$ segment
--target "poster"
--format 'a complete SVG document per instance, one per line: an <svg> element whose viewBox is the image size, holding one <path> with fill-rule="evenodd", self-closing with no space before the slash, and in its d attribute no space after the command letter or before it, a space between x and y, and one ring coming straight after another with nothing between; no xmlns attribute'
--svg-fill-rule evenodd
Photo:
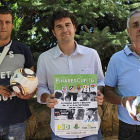
<svg viewBox="0 0 140 140"><path fill-rule="evenodd" d="M98 132L98 110L97 101L95 101L95 96L97 93L97 75L95 74L74 74L72 75L54 75L54 89L55 99L59 100L58 101L58 104L54 106L55 122L55 134L58 135L86 135L97 134Z"/></svg>

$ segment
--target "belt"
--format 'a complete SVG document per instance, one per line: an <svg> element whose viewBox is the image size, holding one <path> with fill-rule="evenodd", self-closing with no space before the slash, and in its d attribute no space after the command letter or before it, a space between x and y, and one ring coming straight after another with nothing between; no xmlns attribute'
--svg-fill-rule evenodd
<svg viewBox="0 0 140 140"><path fill-rule="evenodd" d="M119 124L121 124L126 127L131 129L135 131L133 132L140 131L140 125L134 125L125 123L120 120L119 119Z"/></svg>

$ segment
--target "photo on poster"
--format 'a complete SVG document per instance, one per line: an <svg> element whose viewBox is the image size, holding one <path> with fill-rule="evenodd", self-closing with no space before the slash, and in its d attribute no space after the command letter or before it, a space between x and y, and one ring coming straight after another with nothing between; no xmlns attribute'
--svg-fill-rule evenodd
<svg viewBox="0 0 140 140"><path fill-rule="evenodd" d="M71 75L54 75L54 89L55 99L59 100L58 101L58 104L54 106L55 122L55 134L58 135L71 135L75 134L79 135L83 135L88 134L86 135L94 134L92 133L97 134L98 132L98 113L97 100L96 102L95 97L97 94L97 75L95 74L75 74Z"/></svg>

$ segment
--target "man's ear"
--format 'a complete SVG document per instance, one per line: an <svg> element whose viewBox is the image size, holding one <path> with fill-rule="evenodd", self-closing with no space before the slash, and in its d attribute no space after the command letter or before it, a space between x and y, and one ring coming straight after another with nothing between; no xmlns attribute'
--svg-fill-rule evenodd
<svg viewBox="0 0 140 140"><path fill-rule="evenodd" d="M127 32L129 37L130 37L130 32L128 26L127 28Z"/></svg>
<svg viewBox="0 0 140 140"><path fill-rule="evenodd" d="M52 32L55 37L55 33L53 29Z"/></svg>
<svg viewBox="0 0 140 140"><path fill-rule="evenodd" d="M12 23L12 30L14 26L14 23Z"/></svg>
<svg viewBox="0 0 140 140"><path fill-rule="evenodd" d="M74 25L74 29L76 33L76 25Z"/></svg>

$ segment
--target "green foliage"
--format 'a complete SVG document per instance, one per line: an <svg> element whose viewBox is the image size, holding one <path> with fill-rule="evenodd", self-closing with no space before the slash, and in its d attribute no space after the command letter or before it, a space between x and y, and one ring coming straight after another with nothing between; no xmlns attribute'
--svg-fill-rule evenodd
<svg viewBox="0 0 140 140"><path fill-rule="evenodd" d="M29 46L33 54L35 62L35 68L36 66L36 62L40 53L49 49L56 45L56 41L48 27L50 25L49 21L49 17L51 16L53 10L60 8L64 8L67 9L76 15L78 19L78 26L77 31L75 37L76 41L81 44L97 50L100 56L102 63L104 72L105 72L109 60L112 55L123 48L125 44L129 43L129 39L127 35L126 28L126 20L129 13L132 9L140 7L139 1L135 0L131 1L125 0L17 0L19 1L13 0L4 0L0 2L0 5L6 5L12 8L14 12L14 28L12 34L12 39L17 41L23 42Z"/></svg>

